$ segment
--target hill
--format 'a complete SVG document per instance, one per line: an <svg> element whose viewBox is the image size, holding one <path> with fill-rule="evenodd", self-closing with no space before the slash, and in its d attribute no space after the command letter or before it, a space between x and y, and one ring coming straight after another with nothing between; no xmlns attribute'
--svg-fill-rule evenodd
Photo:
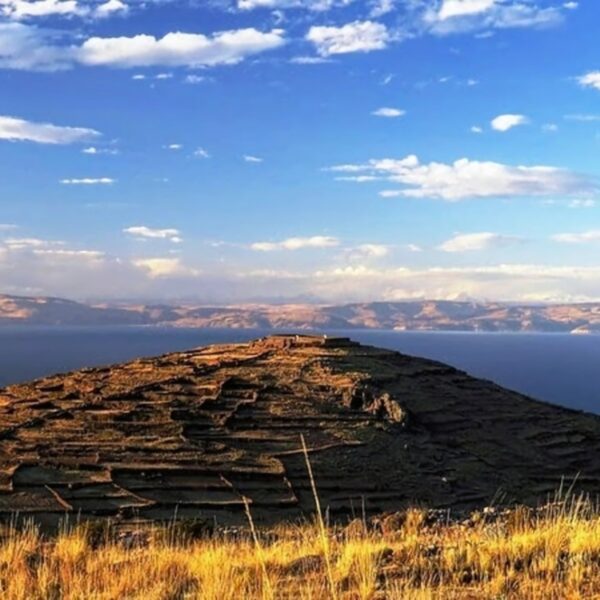
<svg viewBox="0 0 600 600"><path fill-rule="evenodd" d="M224 523L245 521L243 497L248 498L258 523L287 520L309 513L314 505L299 436L304 434L322 501L332 516L393 510L413 504L464 509L486 505L501 494L503 501L533 503L558 489L562 479L578 475L581 489L600 492L600 418L532 400L439 363L353 343L347 339L306 336L273 336L245 344L215 346L102 368L89 369L0 390L0 515L7 519L13 512L34 516L44 523L54 523L67 512L86 518L109 516L125 521L135 518L152 521L203 516Z"/></svg>
<svg viewBox="0 0 600 600"><path fill-rule="evenodd" d="M434 331L532 332L594 333L600 331L600 303L523 305L491 302L417 301L357 303L330 306L301 304L267 305L263 304L224 306L204 306L192 304L85 304L57 298L6 296L0 295L0 326L21 324L98 326L105 325L146 325L200 328L245 328L301 330L347 330L365 328L392 330Z"/></svg>

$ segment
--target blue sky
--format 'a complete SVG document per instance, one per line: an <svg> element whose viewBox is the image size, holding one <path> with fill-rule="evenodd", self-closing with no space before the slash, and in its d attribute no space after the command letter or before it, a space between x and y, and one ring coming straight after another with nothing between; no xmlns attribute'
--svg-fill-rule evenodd
<svg viewBox="0 0 600 600"><path fill-rule="evenodd" d="M600 300L598 157L600 146L600 47L597 40L600 5L592 0L265 0L0 0L0 292L114 299L187 299L205 302L397 300L407 298L466 298L524 301Z"/></svg>

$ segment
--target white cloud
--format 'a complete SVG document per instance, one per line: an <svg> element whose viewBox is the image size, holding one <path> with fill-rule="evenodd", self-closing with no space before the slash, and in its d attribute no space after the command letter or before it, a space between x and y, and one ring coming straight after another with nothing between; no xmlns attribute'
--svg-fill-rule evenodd
<svg viewBox="0 0 600 600"><path fill-rule="evenodd" d="M200 147L199 147L194 151L193 155L198 158L207 159L211 157L211 156L204 148Z"/></svg>
<svg viewBox="0 0 600 600"><path fill-rule="evenodd" d="M445 299L449 300L466 299L489 299L511 301L576 301L600 298L600 267L562 266L552 266L536 264L500 264L487 266L410 268L404 267L376 268L360 265L320 270L304 283L313 295L331 301L350 301L382 300L395 301L413 298Z"/></svg>
<svg viewBox="0 0 600 600"><path fill-rule="evenodd" d="M256 164L264 162L264 159L261 158L256 156L250 155L244 155L243 158L244 161L250 163L254 163Z"/></svg>
<svg viewBox="0 0 600 600"><path fill-rule="evenodd" d="M542 126L542 131L548 133L556 133L559 129L558 125L554 123L547 123Z"/></svg>
<svg viewBox="0 0 600 600"><path fill-rule="evenodd" d="M282 30L275 30L265 33L252 28L215 33L211 36L200 34L177 32L169 33L160 39L150 35L139 35L131 37L102 38L98 37L90 38L83 43L76 53L77 61L86 65L104 65L124 67L156 66L160 65L197 67L224 64L235 64L252 55L282 46L285 42Z"/></svg>
<svg viewBox="0 0 600 600"><path fill-rule="evenodd" d="M296 250L310 248L328 248L338 246L340 242L337 238L326 236L315 236L311 237L292 237L279 242L261 242L251 243L250 248L255 251L268 252L282 250Z"/></svg>
<svg viewBox="0 0 600 600"><path fill-rule="evenodd" d="M367 52L384 49L392 39L385 25L371 21L356 21L342 26L312 26L307 34L306 39L314 44L319 55L326 57L333 55L358 52Z"/></svg>
<svg viewBox="0 0 600 600"><path fill-rule="evenodd" d="M310 65L331 63L333 60L319 56L298 56L290 59L290 64L303 65Z"/></svg>
<svg viewBox="0 0 600 600"><path fill-rule="evenodd" d="M169 150L176 151L183 149L183 145L179 143L171 143L164 147Z"/></svg>
<svg viewBox="0 0 600 600"><path fill-rule="evenodd" d="M600 242L600 230L592 230L578 233L563 233L552 236L553 240L558 242L572 244L580 244L596 242Z"/></svg>
<svg viewBox="0 0 600 600"><path fill-rule="evenodd" d="M369 15L372 18L378 18L387 14L395 10L397 2L397 0L371 0L371 9Z"/></svg>
<svg viewBox="0 0 600 600"><path fill-rule="evenodd" d="M496 0L444 0L437 15L440 20L445 20L449 18L464 16L469 15L480 14L488 11L497 4Z"/></svg>
<svg viewBox="0 0 600 600"><path fill-rule="evenodd" d="M119 150L112 148L99 148L94 146L90 146L82 149L82 154L93 155L119 155Z"/></svg>
<svg viewBox="0 0 600 600"><path fill-rule="evenodd" d="M123 13L127 12L129 8L127 4L126 4L120 0L108 0L101 4L96 8L94 12L96 16L100 18L112 16L114 14L119 13Z"/></svg>
<svg viewBox="0 0 600 600"><path fill-rule="evenodd" d="M9 238L2 241L3 244L8 248L12 250L37 249L47 248L57 246L62 246L66 243L62 241L46 240L38 238Z"/></svg>
<svg viewBox="0 0 600 600"><path fill-rule="evenodd" d="M437 10L430 4L425 6L423 16L423 25L425 30L438 35L445 35L475 31L484 31L489 35L490 30L509 28L542 27L554 25L560 22L563 17L563 6L556 6L544 7L534 0L444 0Z"/></svg>
<svg viewBox="0 0 600 600"><path fill-rule="evenodd" d="M325 11L338 6L347 6L355 0L237 0L237 6L239 10L251 10L261 8L274 9L297 8L302 8L314 11Z"/></svg>
<svg viewBox="0 0 600 600"><path fill-rule="evenodd" d="M470 129L471 132L476 134L480 134L484 132L483 131L482 127L478 126L472 126Z"/></svg>
<svg viewBox="0 0 600 600"><path fill-rule="evenodd" d="M379 117L390 118L397 118L405 115L407 111L399 109L388 107L382 107L372 112L372 115Z"/></svg>
<svg viewBox="0 0 600 600"><path fill-rule="evenodd" d="M116 180L112 178L104 177L98 178L67 178L60 180L60 183L66 185L110 185L116 182Z"/></svg>
<svg viewBox="0 0 600 600"><path fill-rule="evenodd" d="M520 241L520 238L513 236L509 236L496 233L486 232L479 232L481 233L458 234L442 243L437 249L450 253L456 253L485 250L497 247L503 247L511 244Z"/></svg>
<svg viewBox="0 0 600 600"><path fill-rule="evenodd" d="M0 231L10 231L18 228L18 226L14 224L2 223L0 223Z"/></svg>
<svg viewBox="0 0 600 600"><path fill-rule="evenodd" d="M584 87L590 87L597 90L600 90L600 71L591 71L584 75L578 77L577 79L580 85Z"/></svg>
<svg viewBox="0 0 600 600"><path fill-rule="evenodd" d="M69 49L55 45L54 36L35 27L16 22L4 23L0 22L0 68L32 70L42 70L51 71L69 68L72 62Z"/></svg>
<svg viewBox="0 0 600 600"><path fill-rule="evenodd" d="M325 266L317 271L296 271L292 269L255 269L207 271L174 256L128 259L106 255L98 251L65 247L9 249L0 245L0 277L5 293L31 293L56 296L171 299L184 297L195 298L202 302L253 302L257 299L296 299L300 296L310 296L327 303L378 300L391 301L415 298L456 299L488 299L514 301L579 301L600 299L600 267L571 264L560 266L536 264L495 264L483 266L409 268L405 266L388 266L380 268L360 263L347 266Z"/></svg>
<svg viewBox="0 0 600 600"><path fill-rule="evenodd" d="M592 208L596 206L596 201L591 199L574 199L568 203L569 208Z"/></svg>
<svg viewBox="0 0 600 600"><path fill-rule="evenodd" d="M182 241L180 230L172 228L152 228L145 226L132 226L124 229L122 231L138 239L154 239L167 240L174 243L181 243Z"/></svg>
<svg viewBox="0 0 600 600"><path fill-rule="evenodd" d="M193 85L197 85L205 82L208 79L204 76L200 76L195 74L189 74L191 75L187 75L184 79L184 83Z"/></svg>
<svg viewBox="0 0 600 600"><path fill-rule="evenodd" d="M382 180L381 178L374 175L356 175L352 176L342 176L334 178L337 181L345 181L357 183L365 183Z"/></svg>
<svg viewBox="0 0 600 600"><path fill-rule="evenodd" d="M47 123L41 123L28 121L14 117L0 115L0 139L11 141L26 141L44 144L68 144L84 142L99 136L100 133L92 129L87 128L58 126Z"/></svg>
<svg viewBox="0 0 600 600"><path fill-rule="evenodd" d="M123 68L166 66L199 67L236 64L253 55L282 46L286 42L283 30L275 29L269 32L263 32L250 28L218 32L211 35L196 33L172 32L160 38L144 34L128 37L90 37L79 46L59 44L60 36L33 26L16 23L0 23L0 68L52 71L71 68L78 64L86 66L109 66Z"/></svg>
<svg viewBox="0 0 600 600"><path fill-rule="evenodd" d="M76 0L37 0L33 1L21 0L3 0L0 4L0 13L1 13L13 19L22 19L30 17L42 17L56 15L66 15L70 16L77 15L81 15L87 12L84 8L80 7Z"/></svg>
<svg viewBox="0 0 600 600"><path fill-rule="evenodd" d="M529 123L529 119L525 116L520 114L503 114L493 118L490 124L492 128L497 131L501 132L505 132L517 126L525 125L525 124Z"/></svg>
<svg viewBox="0 0 600 600"><path fill-rule="evenodd" d="M389 246L384 245L380 244L369 243L367 244L361 244L354 249L366 257L371 258L380 258L384 257L388 255L390 250Z"/></svg>
<svg viewBox="0 0 600 600"><path fill-rule="evenodd" d="M442 199L449 201L457 201L469 198L516 197L563 195L572 195L584 191L588 192L594 189L592 182L588 178L563 169L546 166L512 166L489 161L479 161L462 158L450 164L433 162L423 165L416 156L410 155L402 159L373 159L365 164L350 164L334 166L329 170L337 172L372 175L383 177L388 181L401 184L404 188L396 190L384 190L381 195L388 198L396 196L401 197Z"/></svg>
<svg viewBox="0 0 600 600"><path fill-rule="evenodd" d="M565 120L580 122L596 122L600 121L600 114L570 114L564 116Z"/></svg>
<svg viewBox="0 0 600 600"><path fill-rule="evenodd" d="M76 0L0 0L0 14L14 20L28 20L38 18L62 16L68 18L72 17L105 18L118 13L125 13L129 6L120 0L108 0L102 3L85 2Z"/></svg>
<svg viewBox="0 0 600 600"><path fill-rule="evenodd" d="M162 257L158 258L151 258L137 259L131 262L133 265L147 273L149 277L153 279L160 278L187 277L192 277L196 276L200 273L195 269L185 266L182 262L180 258L167 258Z"/></svg>

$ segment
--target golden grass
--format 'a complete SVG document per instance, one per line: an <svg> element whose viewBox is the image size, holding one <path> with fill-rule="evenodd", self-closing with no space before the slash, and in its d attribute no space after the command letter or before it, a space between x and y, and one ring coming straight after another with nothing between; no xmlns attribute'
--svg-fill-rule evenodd
<svg viewBox="0 0 600 600"><path fill-rule="evenodd" d="M35 528L7 529L0 540L0 597L4 600L101 600L133 599L154 600L199 599L207 600L284 599L294 600L359 599L425 600L430 599L552 599L600 598L600 512L588 501L575 500L558 503L540 512L518 507L498 517L475 514L465 522L431 522L426 512L414 509L382 526L367 526L359 520L349 526L321 528L320 522L281 526L268 532L255 531L187 540L154 528L135 545L111 535L100 541L83 526L64 531L54 538L44 538ZM322 537L328 538L325 550Z"/></svg>

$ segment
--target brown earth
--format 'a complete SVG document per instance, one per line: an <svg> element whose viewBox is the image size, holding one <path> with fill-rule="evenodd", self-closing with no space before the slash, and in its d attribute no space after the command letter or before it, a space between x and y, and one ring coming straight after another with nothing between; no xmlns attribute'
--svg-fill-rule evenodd
<svg viewBox="0 0 600 600"><path fill-rule="evenodd" d="M564 478L577 478L578 489L600 493L600 418L538 402L468 375L446 365L354 343L345 338L273 336L247 344L213 346L104 368L86 369L0 390L0 518L8 519L16 512L50 525L68 513L79 518L108 517L122 521L209 518L225 524L244 521L243 497L248 497L255 520L268 523L308 514L314 506L299 436L304 434L322 502L332 516L395 510L411 504L462 509L485 505L495 500L535 503L555 491Z"/></svg>

